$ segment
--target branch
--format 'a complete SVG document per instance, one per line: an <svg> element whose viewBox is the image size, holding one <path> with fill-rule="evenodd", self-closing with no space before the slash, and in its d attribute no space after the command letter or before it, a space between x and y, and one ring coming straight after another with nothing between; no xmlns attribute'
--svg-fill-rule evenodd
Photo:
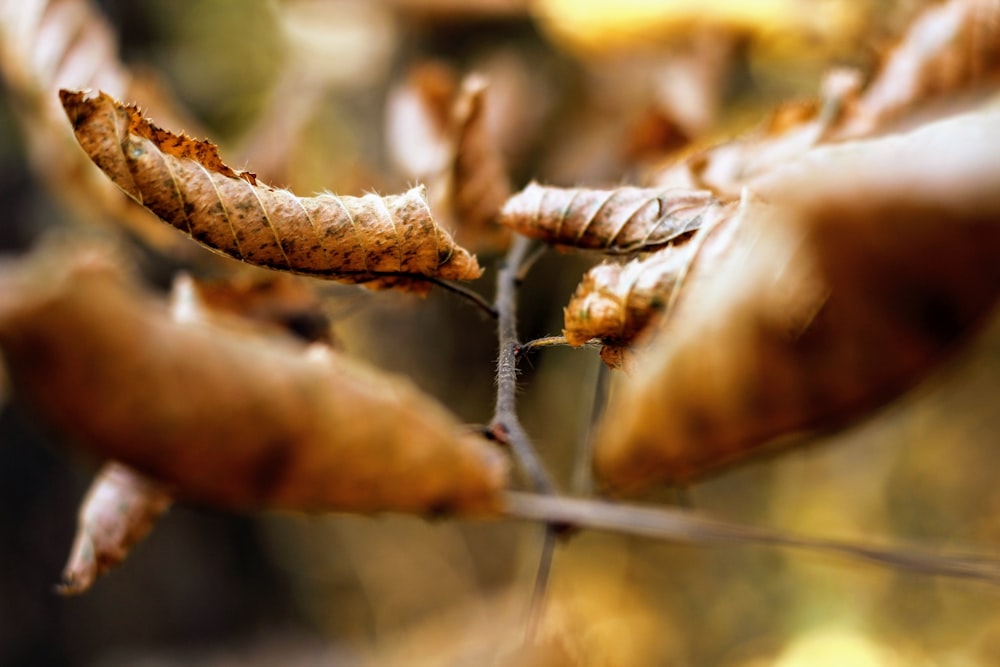
<svg viewBox="0 0 1000 667"><path fill-rule="evenodd" d="M427 281L457 295L466 300L492 319L497 319L497 311L486 299L472 289L447 280L431 277Z"/></svg>
<svg viewBox="0 0 1000 667"><path fill-rule="evenodd" d="M683 509L619 504L610 502L512 492L506 492L506 514L510 517L551 523L558 522L573 526L690 544L752 544L801 549L855 559L896 569L930 575L971 579L1000 586L1000 561L994 558L956 554L939 554L899 547L873 545L819 538L802 537L777 530L718 520Z"/></svg>
<svg viewBox="0 0 1000 667"><path fill-rule="evenodd" d="M540 460L530 439L520 423L516 411L517 368L521 347L517 337L517 290L521 281L531 266L543 254L538 250L532 251L532 241L517 235L497 276L497 287L494 305L498 323L497 390L495 410L488 431L497 441L509 447L521 470L536 492L548 495L557 494L556 486ZM557 523L546 522L535 582L528 606L525 628L525 643L534 642L540 624L555 546L555 539L563 527Z"/></svg>
<svg viewBox="0 0 1000 667"><path fill-rule="evenodd" d="M497 441L509 447L517 463L535 491L546 494L556 493L555 485L539 459L529 437L520 423L516 411L517 364L520 345L517 338L516 323L517 292L522 266L530 256L531 241L523 237L517 237L513 243L497 278L497 289L494 306L498 316L497 394L494 415L489 426L489 432Z"/></svg>

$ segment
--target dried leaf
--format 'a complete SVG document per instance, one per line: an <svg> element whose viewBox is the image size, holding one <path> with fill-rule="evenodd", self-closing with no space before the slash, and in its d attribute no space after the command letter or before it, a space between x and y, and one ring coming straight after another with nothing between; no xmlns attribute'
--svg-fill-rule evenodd
<svg viewBox="0 0 1000 667"><path fill-rule="evenodd" d="M495 138L490 132L486 119L487 87L485 80L476 76L469 76L464 82L452 114L455 137L452 157L438 196L431 199L435 211L443 209L448 211L464 244L478 250L502 250L509 242L509 230L497 224L497 215L505 201L510 197L511 189L508 173Z"/></svg>
<svg viewBox="0 0 1000 667"><path fill-rule="evenodd" d="M646 257L623 264L605 262L587 271L564 311L564 336L570 345L579 346L598 338L606 347L619 348L630 345L655 318L667 311L680 293L684 278L696 261L702 261L707 249L710 261L714 260L714 246L721 235L716 233L718 225L726 223L735 212L734 205L714 208L690 241L677 246L668 246ZM609 351L601 355L620 362L620 355Z"/></svg>
<svg viewBox="0 0 1000 667"><path fill-rule="evenodd" d="M846 110L845 117L835 133L838 138L850 138L868 135L922 104L965 90L972 89L1000 79L1000 3L996 0L952 0L945 3L929 7L913 21L900 41L888 54L873 81L857 102Z"/></svg>
<svg viewBox="0 0 1000 667"><path fill-rule="evenodd" d="M82 503L78 518L77 531L68 561L62 575L62 581L56 590L65 595L80 594L89 589L98 577L106 573L124 560L135 545L149 533L155 523L172 503L172 496L164 487L122 464L113 462L104 465L92 483Z"/></svg>
<svg viewBox="0 0 1000 667"><path fill-rule="evenodd" d="M881 406L915 384L984 320L1000 296L1000 265L995 258L1000 242L1000 158L990 138L1000 136L1000 115L982 113L931 124L908 134L817 149L754 185L766 203L749 199L741 209L726 257L706 269L695 266L683 301L667 318L654 345L637 360L638 371L617 394L598 435L595 466L615 488L638 488L655 481L685 482L769 448L781 436L842 426Z"/></svg>
<svg viewBox="0 0 1000 667"><path fill-rule="evenodd" d="M458 74L448 64L431 59L414 66L402 81L391 90L386 102L386 131L388 152L396 167L406 178L424 180L445 171L452 150L450 136L453 104L459 88Z"/></svg>
<svg viewBox="0 0 1000 667"><path fill-rule="evenodd" d="M231 313L247 318L259 324L292 333L305 341L333 343L331 323L325 304L309 283L299 277L286 274L258 272L211 280L200 280L190 279L190 286L186 288L192 290L202 305L210 311Z"/></svg>
<svg viewBox="0 0 1000 667"><path fill-rule="evenodd" d="M846 104L841 96L829 96L821 104L813 101L786 103L778 106L762 126L733 140L686 154L683 158L657 171L650 179L656 187L692 188L705 189L721 197L736 197L749 180L805 153L828 139L833 122Z"/></svg>
<svg viewBox="0 0 1000 667"><path fill-rule="evenodd" d="M96 251L70 253L51 251L0 270L0 347L8 360L14 393L45 422L98 455L117 460L176 490L178 497L236 509L270 508L315 511L489 512L495 510L506 473L506 461L487 442L463 429L445 409L404 380L366 367L321 344L306 346L292 339L217 325L205 316L185 318L170 314L165 304L133 285L113 261Z"/></svg>
<svg viewBox="0 0 1000 667"><path fill-rule="evenodd" d="M856 139L887 131L909 117L921 123L941 111L932 107L965 92L974 92L1000 79L1000 3L995 0L952 0L928 8L913 21L900 43L887 56L866 90L861 90L860 75L840 69L829 71L823 86L822 101L787 104L778 108L764 126L738 139L693 153L659 170L650 180L658 186L706 188L722 196L737 196L743 185L822 143Z"/></svg>
<svg viewBox="0 0 1000 667"><path fill-rule="evenodd" d="M138 89L160 118L180 122L177 105L150 71L129 69L119 60L117 39L101 12L88 0L0 0L0 72L25 141L28 156L37 177L46 183L51 193L65 202L76 220L101 225L113 224L128 229L149 244L176 256L184 254L189 245L162 225L156 223L133 201L121 198L120 193L108 180L94 171L76 147L55 92L64 86L100 88L121 95ZM184 127L195 128L190 118L183 116Z"/></svg>
<svg viewBox="0 0 1000 667"><path fill-rule="evenodd" d="M554 244L586 249L596 249L608 253L625 253L660 248L696 230L708 214L721 204L709 192L680 189L648 189L633 187L622 187L611 190L547 187L533 183L507 201L500 213L500 222L522 234Z"/></svg>
<svg viewBox="0 0 1000 667"><path fill-rule="evenodd" d="M330 194L304 198L258 183L253 173L236 172L222 162L214 145L162 130L143 117L135 106L123 106L104 93L92 98L83 93L63 90L60 95L79 142L90 157L121 189L163 219L210 249L258 266L324 277L348 283L365 283L374 288L396 287L422 293L430 287L425 278L474 279L482 273L473 255L455 245L448 233L433 222L421 187L397 196L340 197Z"/></svg>
<svg viewBox="0 0 1000 667"><path fill-rule="evenodd" d="M487 119L487 81L479 75L466 76L459 88L454 70L439 62L428 61L413 69L405 81L392 92L388 101L387 128L390 151L395 161L406 177L430 181L429 194L430 207L436 218L447 222L464 245L478 251L503 249L509 241L509 230L498 225L496 221L497 212L510 195L511 186L496 134Z"/></svg>

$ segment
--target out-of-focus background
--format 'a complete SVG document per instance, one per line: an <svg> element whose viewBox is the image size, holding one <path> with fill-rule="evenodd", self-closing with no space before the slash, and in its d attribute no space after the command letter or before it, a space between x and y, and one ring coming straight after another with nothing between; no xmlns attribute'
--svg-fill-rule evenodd
<svg viewBox="0 0 1000 667"><path fill-rule="evenodd" d="M916 0L595 1L545 0L206 0L196 3L62 0L7 2L0 45L4 92L0 102L0 249L18 254L52 230L114 237L129 247L149 281L164 288L178 267L209 275L230 270L227 264L129 206L78 150L56 104L57 87L99 87L140 104L157 123L218 142L227 162L300 194L393 192L441 167L428 118L413 111L414 100L440 89L445 97L465 73L480 72L489 82L488 122L518 189L530 179L560 185L641 182L644 169L680 147L737 133L785 98L816 96L823 71L841 63L871 71L880 52L924 3ZM1000 664L1000 591L987 585L906 574L806 554L745 547L688 547L584 532L558 548L537 645L522 647L523 619L537 564L540 529L512 522L458 523L395 517L238 516L182 505L174 508L123 566L78 599L53 593L72 538L76 507L97 464L76 454L14 402L0 415L0 666L428 665L957 666ZM993 478L1000 462L1000 322L995 322L949 365L871 420L810 447L726 473L689 489L693 506L729 518L821 536L995 553L1000 551L1000 487ZM426 300L338 286L322 286L336 338L348 352L409 377L471 424L489 421L493 400L494 326L467 305L436 291ZM564 487L572 486L579 442L586 437L600 365L595 350L544 349L523 367L522 419ZM566 299L591 258L550 252L534 269L522 289L521 339L559 333ZM490 270L475 288L489 296L496 254L486 250L479 257ZM675 500L666 490L645 499L665 503Z"/></svg>

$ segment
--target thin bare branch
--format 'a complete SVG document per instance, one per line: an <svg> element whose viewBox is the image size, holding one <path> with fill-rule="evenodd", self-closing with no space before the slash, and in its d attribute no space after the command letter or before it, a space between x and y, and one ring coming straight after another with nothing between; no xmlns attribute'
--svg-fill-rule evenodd
<svg viewBox="0 0 1000 667"><path fill-rule="evenodd" d="M520 423L516 411L516 396L518 351L521 347L517 339L516 316L518 278L521 267L531 247L531 241L519 236L512 245L497 278L497 290L494 307L498 314L497 394L495 411L488 430L496 440L508 446L521 469L534 489L541 493L555 493L556 487L541 462L527 434Z"/></svg>
<svg viewBox="0 0 1000 667"><path fill-rule="evenodd" d="M800 536L777 530L740 524L716 519L686 509L619 504L605 501L537 495L517 492L506 492L506 513L511 517L550 522L562 522L567 525L691 544L754 544L799 549L855 559L895 569L929 575L971 579L1000 586L1000 559L964 554L937 553L897 546L886 546Z"/></svg>

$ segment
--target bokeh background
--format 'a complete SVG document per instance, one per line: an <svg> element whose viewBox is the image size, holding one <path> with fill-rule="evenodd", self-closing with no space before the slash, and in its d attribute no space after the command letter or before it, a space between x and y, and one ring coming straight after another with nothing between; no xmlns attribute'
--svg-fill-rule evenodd
<svg viewBox="0 0 1000 667"><path fill-rule="evenodd" d="M792 0L671 2L535 0L201 0L4 2L0 112L0 248L16 255L53 230L112 237L129 247L150 283L164 288L179 267L207 275L238 270L121 202L125 196L100 186L55 106L58 86L100 85L135 100L163 125L213 139L229 163L305 195L325 188L342 194L395 191L412 181L411 121L398 104L414 66L431 62L458 77L475 70L490 79L491 129L505 154L516 188L532 178L559 185L641 182L644 170L679 146L736 133L785 98L816 95L821 74L836 63L872 70L879 52L925 2L897 0ZM199 507L176 506L123 566L78 599L53 593L73 535L76 509L97 463L78 455L13 399L0 414L0 666L410 665L968 666L1000 664L1000 590L987 585L893 572L825 557L753 547L693 547L584 532L558 547L538 643L523 647L524 620L542 540L539 527L513 522L459 523L396 517L236 516ZM849 431L704 481L686 494L695 507L723 517L821 536L988 553L1000 552L1000 411L1000 320L995 320L954 359L908 395ZM423 299L323 285L335 337L349 353L409 377L471 424L487 422L493 410L493 324L447 293ZM577 483L601 368L596 351L555 348L540 351L522 368L522 419L564 488ZM565 301L592 257L550 253L539 262L521 289L521 339L559 333ZM34 31L9 21L26 7L49 21ZM474 288L489 296L497 255L479 254L489 272ZM666 489L644 500L675 503L676 494ZM101 44L73 60L74 45Z"/></svg>

